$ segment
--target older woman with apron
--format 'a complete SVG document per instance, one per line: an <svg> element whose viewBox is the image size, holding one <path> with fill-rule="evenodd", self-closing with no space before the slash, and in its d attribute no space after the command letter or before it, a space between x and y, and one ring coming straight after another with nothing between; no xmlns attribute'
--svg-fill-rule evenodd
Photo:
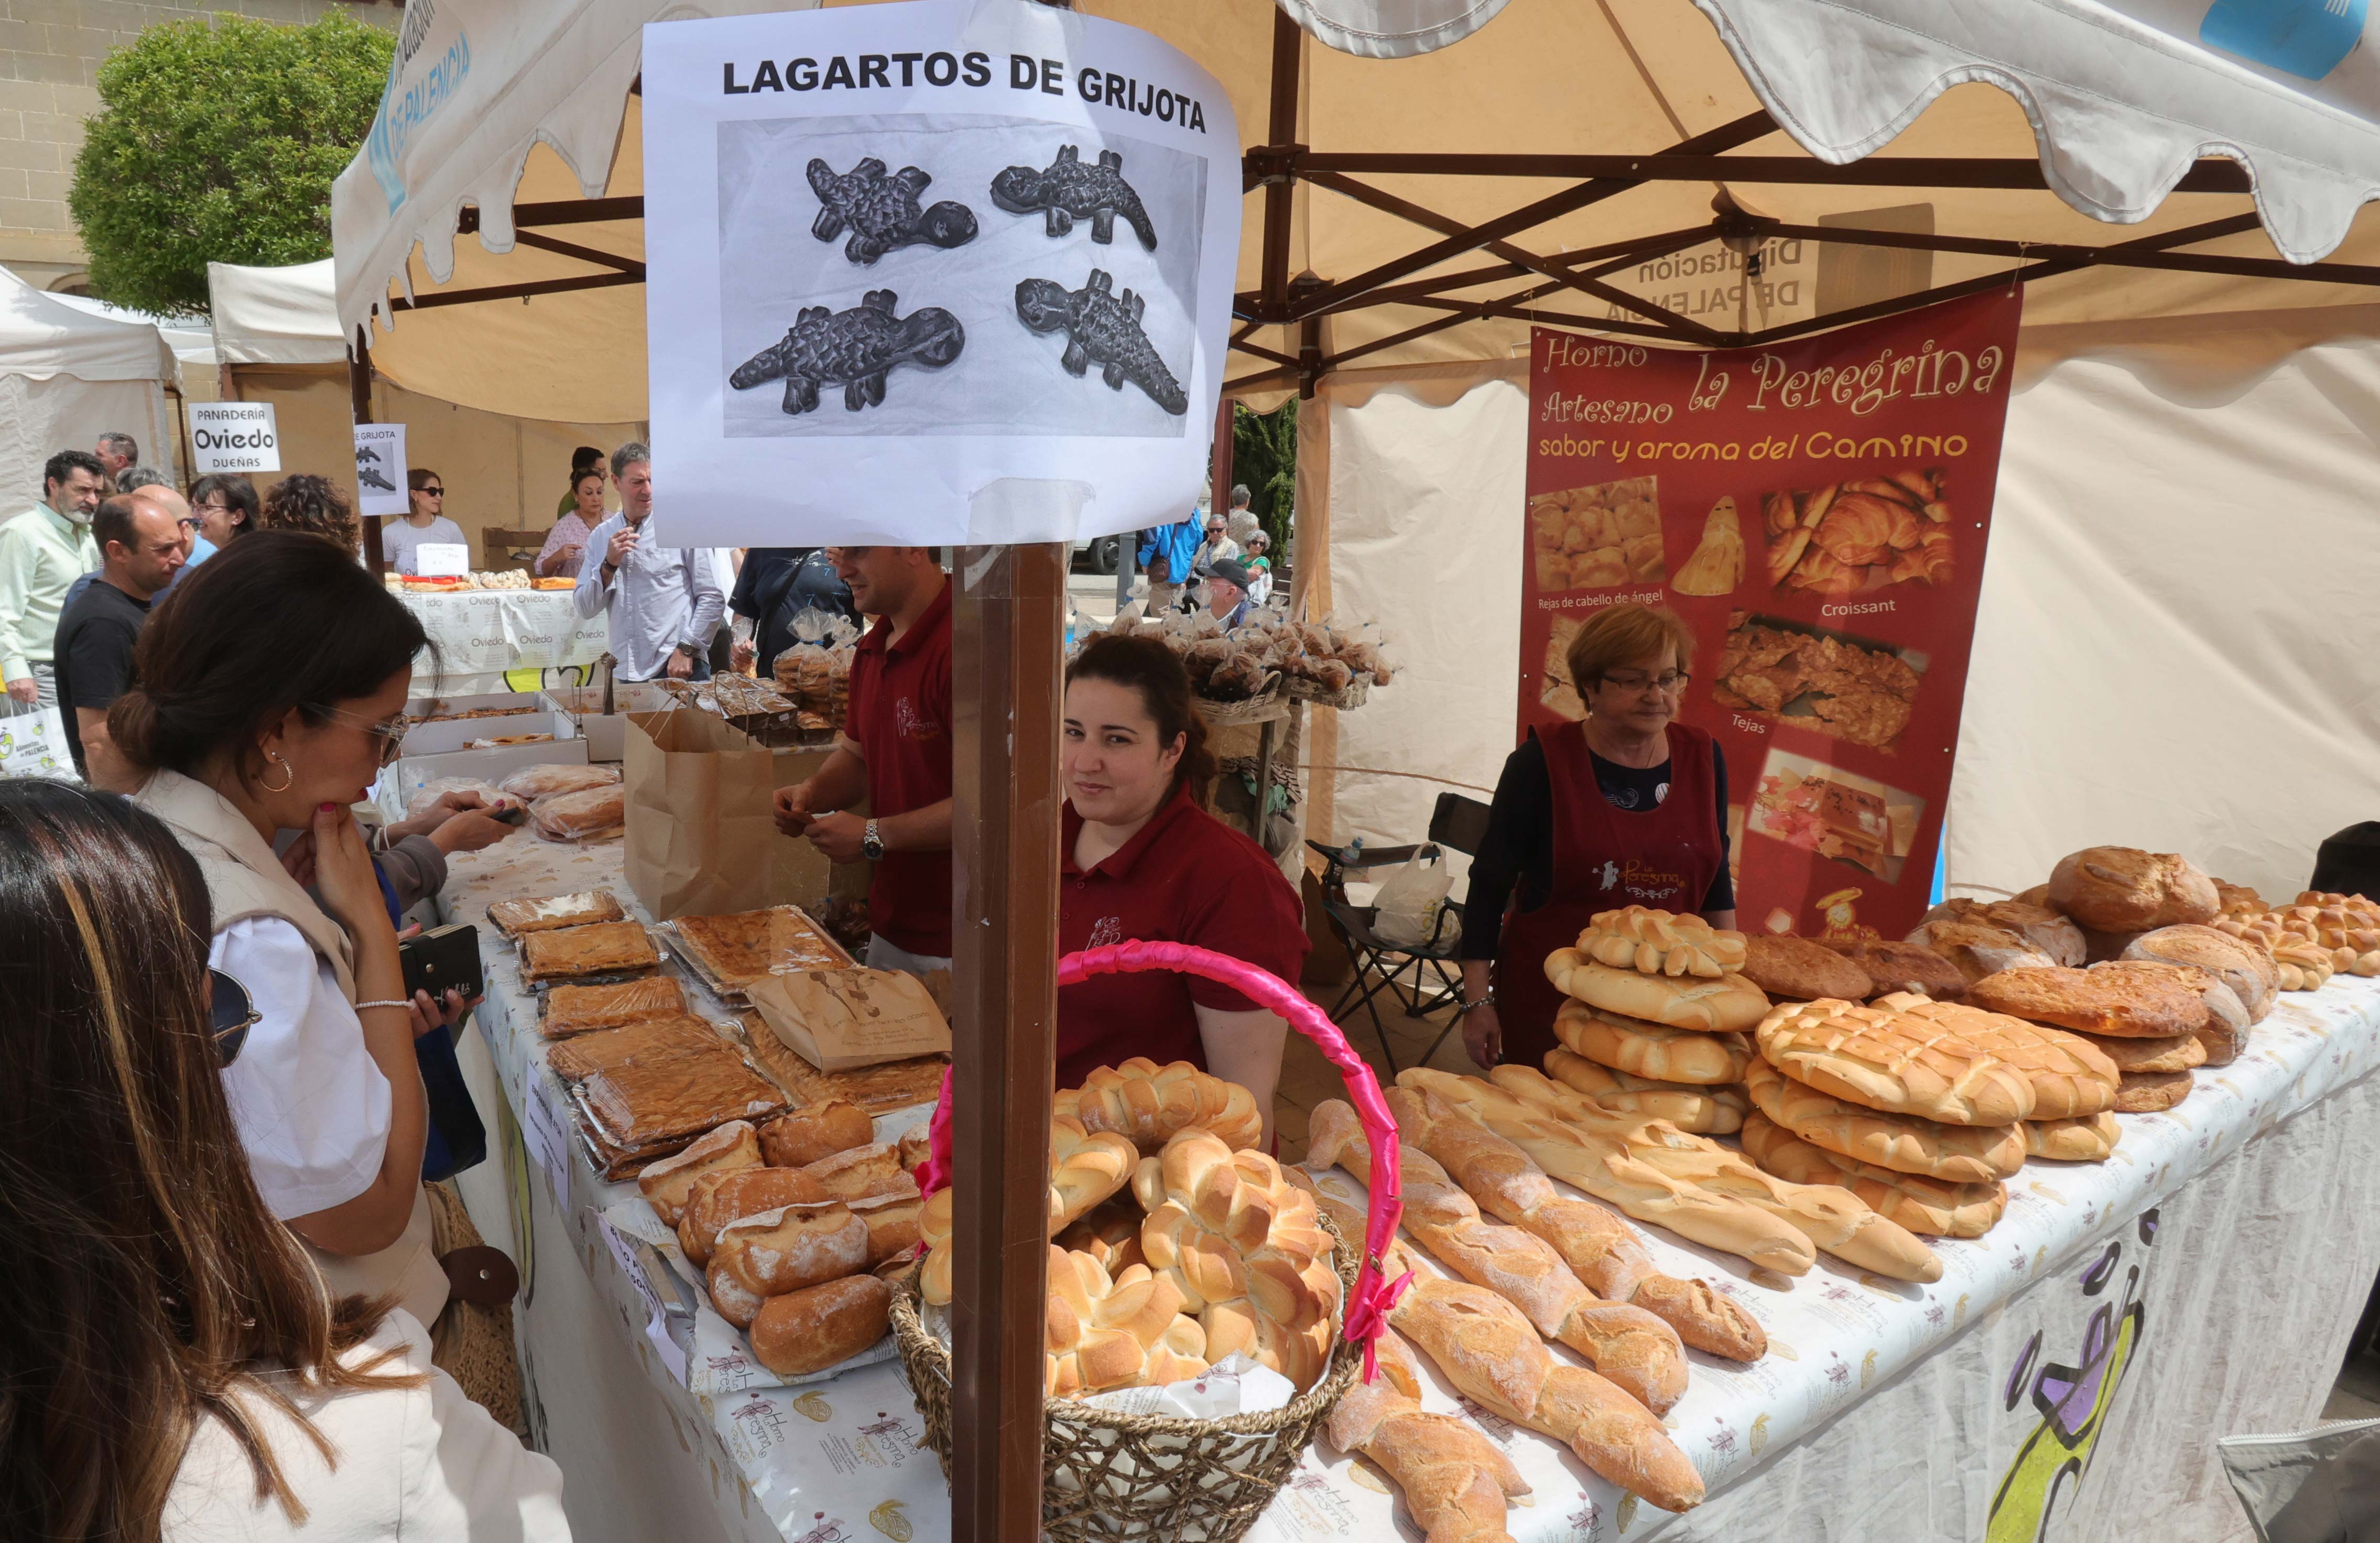
<svg viewBox="0 0 2380 1543"><path fill-rule="evenodd" d="M1463 950L1464 1043L1474 1062L1486 1068L1505 1062L1536 1066L1557 1043L1552 1025L1563 998L1545 977L1546 955L1573 945L1594 914L1632 905L1702 916L1717 927L1732 928L1735 917L1725 821L1727 789L1724 759L1707 733L1674 722L1689 679L1694 642L1682 621L1668 610L1621 603L1600 611L1583 625L1565 656L1572 681L1588 716L1532 738L1510 755L1500 779L1485 839L1472 867Z"/></svg>

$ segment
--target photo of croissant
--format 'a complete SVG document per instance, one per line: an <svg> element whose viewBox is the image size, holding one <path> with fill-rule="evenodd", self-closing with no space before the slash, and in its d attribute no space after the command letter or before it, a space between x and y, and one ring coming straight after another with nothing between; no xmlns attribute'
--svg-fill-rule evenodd
<svg viewBox="0 0 2380 1543"><path fill-rule="evenodd" d="M1660 583L1667 577L1655 478L1644 477L1534 495L1528 503L1536 587L1541 591L1620 588L1633 583Z"/></svg>
<svg viewBox="0 0 2380 1543"><path fill-rule="evenodd" d="M1939 468L1901 468L1884 475L1809 490L1767 493L1762 500L1763 524L1767 541L1767 575L1774 588L1840 596L1912 580L1939 587L1949 582L1954 570L1950 512L1944 499L1945 473Z"/></svg>

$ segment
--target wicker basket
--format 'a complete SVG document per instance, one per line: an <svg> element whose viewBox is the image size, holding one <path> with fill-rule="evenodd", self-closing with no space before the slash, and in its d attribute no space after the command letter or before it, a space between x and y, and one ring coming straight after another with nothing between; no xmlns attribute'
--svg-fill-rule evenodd
<svg viewBox="0 0 2380 1543"><path fill-rule="evenodd" d="M1281 677L1276 673L1269 675L1266 686L1250 698L1235 701L1220 701L1202 697L1193 698L1195 708L1203 719L1211 724L1226 724L1242 722L1261 721L1273 715L1284 689Z"/></svg>
<svg viewBox="0 0 2380 1543"><path fill-rule="evenodd" d="M1300 676L1284 676L1282 691L1292 699L1342 710L1360 708L1367 701L1371 682L1366 674L1355 676L1347 686L1338 691L1326 690L1314 682Z"/></svg>
<svg viewBox="0 0 2380 1543"><path fill-rule="evenodd" d="M1369 1347L1364 1330L1381 1321L1393 1293L1382 1294L1380 1259L1402 1212L1394 1125L1373 1074L1328 1017L1295 990L1256 966L1185 943L1135 942L1070 954L1059 961L1061 986L1102 974L1170 969L1220 981L1283 1016L1340 1067L1376 1157L1365 1239L1348 1239L1319 1211L1315 1219L1337 1242L1331 1256L1341 1281L1341 1314L1330 1360L1318 1381L1280 1410L1212 1420L1111 1413L1072 1399L1045 1402L1043 1533L1059 1543L1192 1539L1233 1543L1251 1528L1289 1476L1340 1397L1361 1372ZM921 1319L915 1275L894 1294L892 1327L927 1437L948 1475L953 1441L950 1354ZM920 1175L947 1175L948 1076L934 1121L935 1153Z"/></svg>

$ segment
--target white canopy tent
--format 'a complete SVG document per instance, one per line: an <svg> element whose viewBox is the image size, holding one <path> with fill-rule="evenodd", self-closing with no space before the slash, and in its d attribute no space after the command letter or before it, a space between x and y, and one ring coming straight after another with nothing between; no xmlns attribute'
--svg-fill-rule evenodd
<svg viewBox="0 0 2380 1543"><path fill-rule="evenodd" d="M114 429L131 433L152 457L173 455L172 420L165 408L164 388L176 378L176 358L154 324L114 320L69 304L0 270L0 486L8 503L0 507L11 515L39 499L45 458L62 449L91 449L101 433Z"/></svg>
<svg viewBox="0 0 2380 1543"><path fill-rule="evenodd" d="M282 267L254 267L212 262L207 265L212 332L218 359L225 365L344 365L347 355L334 304L334 261L326 258L317 262Z"/></svg>

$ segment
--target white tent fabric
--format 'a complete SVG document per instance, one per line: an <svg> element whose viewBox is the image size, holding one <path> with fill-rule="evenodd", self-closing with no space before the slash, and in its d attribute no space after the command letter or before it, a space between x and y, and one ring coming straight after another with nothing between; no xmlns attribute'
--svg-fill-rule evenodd
<svg viewBox="0 0 2380 1543"><path fill-rule="evenodd" d="M67 374L84 381L163 381L174 378L174 357L155 326L146 322L121 321L96 314L34 288L5 270L0 270L0 372L44 380Z"/></svg>
<svg viewBox="0 0 2380 1543"><path fill-rule="evenodd" d="M345 363L346 352L335 306L334 260L281 267L256 267L212 262L207 268L214 341L220 361L225 364L299 365Z"/></svg>
<svg viewBox="0 0 2380 1543"><path fill-rule="evenodd" d="M213 336L206 319L197 317L161 317L152 313L127 310L94 298L46 291L47 297L87 314L114 322L154 326L173 355L179 369L212 371L217 363Z"/></svg>
<svg viewBox="0 0 2380 1543"><path fill-rule="evenodd" d="M40 492L42 465L48 456L65 448L89 449L103 431L130 432L153 456L172 456L171 423L165 411L163 384L176 378L175 357L154 325L101 316L37 290L0 269L0 518L31 504Z"/></svg>

